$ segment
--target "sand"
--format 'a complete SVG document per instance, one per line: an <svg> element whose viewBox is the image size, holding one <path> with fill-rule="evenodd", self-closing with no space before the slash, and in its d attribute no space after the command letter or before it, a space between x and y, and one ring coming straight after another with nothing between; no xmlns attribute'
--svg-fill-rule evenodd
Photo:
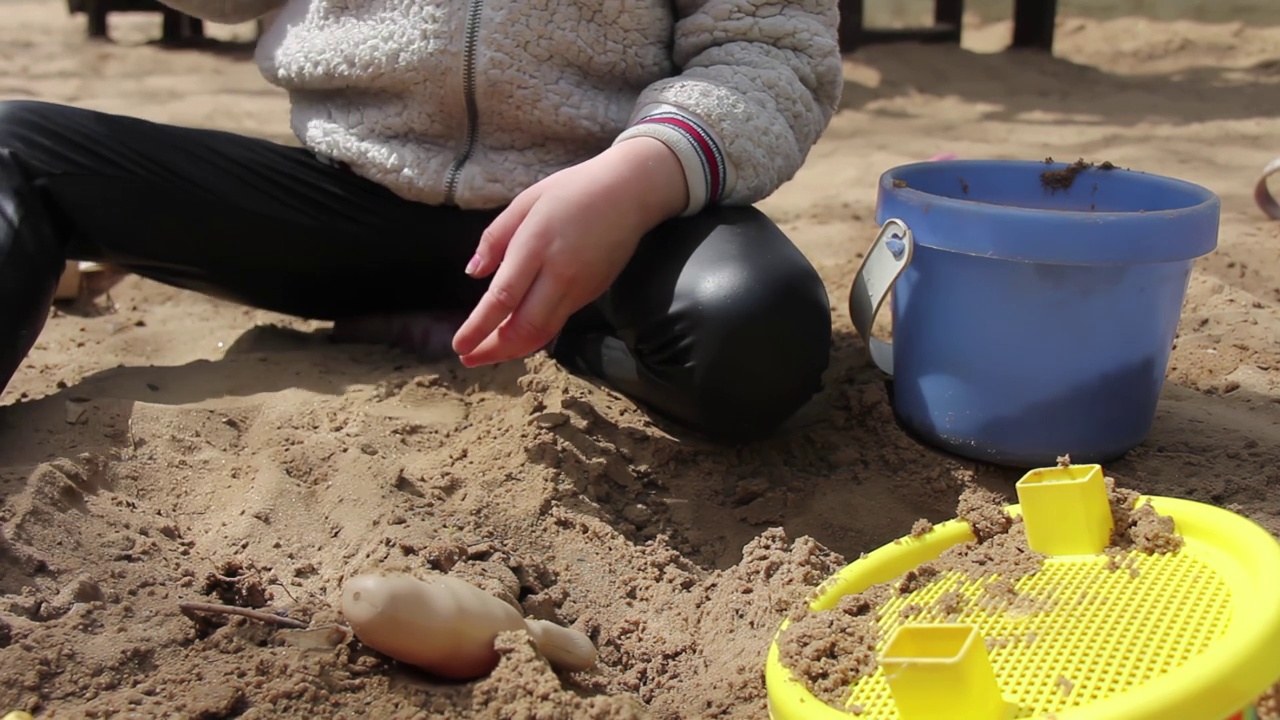
<svg viewBox="0 0 1280 720"><path fill-rule="evenodd" d="M238 307L130 277L94 303L56 310L30 358L0 398L0 710L26 707L49 717L760 718L764 713L762 666L770 635L794 602L847 559L908 533L920 517L935 522L951 517L966 479L1009 495L1019 473L955 460L918 446L894 426L880 375L869 365L844 309L851 276L873 234L874 181L887 167L949 151L965 156L1103 160L1203 183L1223 197L1221 249L1197 264L1155 431L1144 445L1107 469L1124 487L1197 499L1234 508L1280 534L1280 229L1251 205L1255 175L1280 147L1280 11L1246 3L1227 23L1174 18L1164 3L1159 18L1116 12L1097 17L1064 13L1056 57L1001 55L1009 22L972 18L964 47L872 47L847 58L844 107L798 177L763 205L809 255L829 286L837 337L827 388L802 431L751 448L723 449L677 441L624 399L564 374L543 356L473 372L448 363L426 365L386 348L331 345L325 326ZM0 98L38 98L286 140L286 99L260 80L244 46L174 51L142 44L160 33L153 16L112 16L113 45L85 42L82 22L53 0L0 0ZM573 625L596 639L601 663L595 672L557 677L518 635L502 638L503 660L493 677L474 683L441 683L352 645L309 650L286 644L276 630L245 620L196 623L178 611L178 602L237 600L319 623L336 621L342 578L382 566L463 573L533 615ZM222 38L249 37L248 28L213 28Z"/></svg>

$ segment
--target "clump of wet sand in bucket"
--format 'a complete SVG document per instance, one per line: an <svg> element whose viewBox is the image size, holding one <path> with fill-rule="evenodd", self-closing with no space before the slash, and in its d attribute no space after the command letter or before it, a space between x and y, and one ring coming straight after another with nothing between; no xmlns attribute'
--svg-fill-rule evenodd
<svg viewBox="0 0 1280 720"><path fill-rule="evenodd" d="M777 639L781 662L806 684L814 696L839 709L860 713L859 706L845 707L854 683L878 670L878 647L883 614L892 601L911 595L948 575L960 576L962 585L941 593L928 602L909 602L891 611L915 622L954 622L975 605L1013 615L1029 615L1051 609L1044 599L1022 595L1015 587L1019 580L1040 571L1045 557L1029 548L1021 517L1012 517L1005 509L1006 497L970 483L959 498L956 515L968 523L976 540L948 548L939 557L887 582L841 598L833 608L820 612L810 612L807 602L791 611L790 623ZM1113 479L1105 479L1114 527L1108 550L1110 570L1138 572L1132 563L1137 556L1175 552L1182 547L1182 539L1174 533L1173 519L1156 513L1149 505L1136 506L1138 493L1117 487ZM1034 637L1018 638L988 637L988 648L1015 641L1034 642ZM911 537L920 537L932 529L928 521L918 521ZM1070 464L1069 458L1060 459L1061 466ZM821 595L826 588L818 588L815 595Z"/></svg>
<svg viewBox="0 0 1280 720"><path fill-rule="evenodd" d="M1085 161L1081 158L1061 169L1042 172L1040 178L1041 185L1047 190L1053 192L1070 189L1074 184L1077 176L1084 171L1095 168L1102 171L1107 171L1116 169L1115 165L1108 160L1096 165ZM1050 157L1045 159L1045 164L1053 164L1054 160Z"/></svg>

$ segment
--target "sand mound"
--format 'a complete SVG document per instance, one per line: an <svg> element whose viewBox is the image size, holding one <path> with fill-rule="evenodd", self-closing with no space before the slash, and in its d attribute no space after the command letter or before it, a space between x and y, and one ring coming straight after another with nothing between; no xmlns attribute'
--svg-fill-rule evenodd
<svg viewBox="0 0 1280 720"><path fill-rule="evenodd" d="M1147 444L1107 470L1127 487L1230 505L1280 533L1280 292L1277 231L1250 204L1254 175L1280 148L1279 31L1266 23L1219 25L1125 17L1102 20L1066 17L1057 58L988 56L1007 36L1008 22L975 24L966 49L876 47L848 58L845 107L799 177L764 204L811 257L828 283L838 322L834 364L812 423L790 437L735 451L678 442L618 396L568 376L542 357L479 371L419 363L386 349L332 345L321 326L239 308L130 277L94 305L60 309L0 405L0 711L23 706L56 716L287 717L762 717L762 661L770 636L794 601L847 559L908 532L917 518L951 518L966 477L1009 494L1016 473L954 461L917 446L894 427L881 377L868 366L843 308L851 275L873 233L873 182L886 167L945 151L996 157L1094 157L1204 183L1224 197L1222 248L1197 266L1156 430ZM280 633L245 620L194 622L176 609L184 599L257 605L314 622L334 622L342 578L376 567L442 570L463 575L535 616L574 625L597 640L601 662L595 672L559 677L538 658L521 635L503 636L503 664L483 682L449 685L396 666L354 645L311 651L283 643ZM137 44L159 33L154 16L112 17L114 44L88 43L58 1L0 0L0 97L35 97L278 138L287 137L284 98L261 83L243 48L172 51Z"/></svg>

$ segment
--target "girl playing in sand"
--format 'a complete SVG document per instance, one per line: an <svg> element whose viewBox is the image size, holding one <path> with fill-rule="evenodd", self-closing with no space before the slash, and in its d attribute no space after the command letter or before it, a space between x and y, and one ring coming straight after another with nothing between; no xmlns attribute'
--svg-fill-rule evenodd
<svg viewBox="0 0 1280 720"><path fill-rule="evenodd" d="M829 358L831 321L827 296L815 270L777 227L752 206L794 175L831 118L842 86L835 0L167 0L176 9L213 22L238 23L280 10L255 52L265 79L289 92L292 129L304 147L37 102L0 102L0 380L7 383L41 331L65 259L101 261L165 283L282 313L333 320L337 339L396 342L431 359L452 349L467 367L502 362L545 349L570 371L597 379L690 430L721 441L749 441L772 433L816 393Z"/></svg>

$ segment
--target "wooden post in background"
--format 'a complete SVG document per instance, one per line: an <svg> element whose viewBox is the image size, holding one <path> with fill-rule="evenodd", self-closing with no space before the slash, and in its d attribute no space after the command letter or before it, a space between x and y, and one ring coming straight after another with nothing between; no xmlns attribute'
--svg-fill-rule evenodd
<svg viewBox="0 0 1280 720"><path fill-rule="evenodd" d="M1012 47L1036 49L1051 52L1053 43L1056 17L1057 0L1015 0L1013 17L1014 23Z"/></svg>

